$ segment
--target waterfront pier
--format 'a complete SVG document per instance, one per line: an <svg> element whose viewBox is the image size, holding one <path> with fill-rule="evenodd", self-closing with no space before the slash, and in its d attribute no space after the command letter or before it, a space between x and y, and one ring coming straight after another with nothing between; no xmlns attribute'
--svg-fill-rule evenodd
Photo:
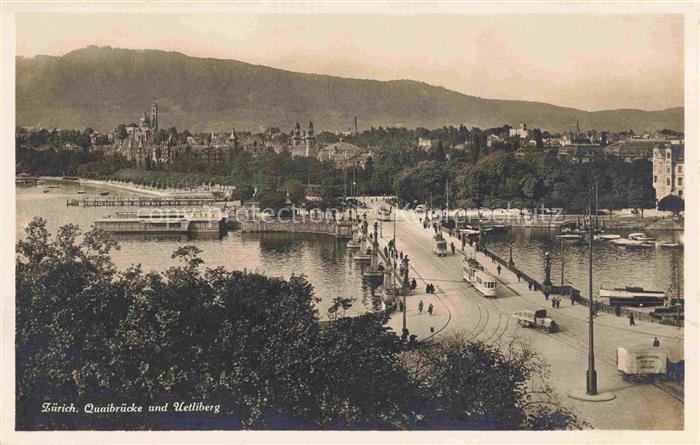
<svg viewBox="0 0 700 445"><path fill-rule="evenodd" d="M198 206L212 205L215 202L213 198L170 197L169 197L111 197L107 198L97 198L67 199L66 206L99 207L175 207Z"/></svg>
<svg viewBox="0 0 700 445"><path fill-rule="evenodd" d="M320 233L334 236L340 239L352 239L352 223L344 221L307 221L291 220L287 221L281 220L273 221L242 221L239 223L241 232L278 232L301 233Z"/></svg>

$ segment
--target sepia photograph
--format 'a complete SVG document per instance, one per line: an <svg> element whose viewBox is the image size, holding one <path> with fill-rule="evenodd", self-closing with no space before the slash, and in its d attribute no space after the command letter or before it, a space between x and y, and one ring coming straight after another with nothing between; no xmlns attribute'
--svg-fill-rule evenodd
<svg viewBox="0 0 700 445"><path fill-rule="evenodd" d="M406 3L324 4L314 3L132 3L8 3L3 7L2 352L2 443L48 443L72 436L82 443L215 443L213 431L231 442L513 442L697 442L698 264L691 219L697 190L698 6L697 2L583 4L488 4ZM279 436L240 436L252 431ZM43 436L49 431L79 435Z"/></svg>

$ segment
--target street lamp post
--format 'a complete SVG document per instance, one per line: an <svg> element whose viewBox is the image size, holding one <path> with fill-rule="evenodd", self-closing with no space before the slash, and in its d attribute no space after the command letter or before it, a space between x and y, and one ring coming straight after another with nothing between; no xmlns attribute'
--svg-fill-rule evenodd
<svg viewBox="0 0 700 445"><path fill-rule="evenodd" d="M562 261L561 268L561 288L562 288L561 292L563 292L564 284L564 269L565 265L564 248L564 240L562 237L561 242L561 263Z"/></svg>
<svg viewBox="0 0 700 445"><path fill-rule="evenodd" d="M593 326L594 308L593 293L592 270L592 257L593 235L593 227L592 202L589 191L589 259L589 265L588 276L589 286L588 288L589 300L589 363L587 373L587 395L597 395L597 374L595 368L594 345L594 330Z"/></svg>
<svg viewBox="0 0 700 445"><path fill-rule="evenodd" d="M407 311L406 298L407 290L409 286L408 276L408 272L409 262L408 255L405 255L403 259L403 280L402 284L403 302L403 313L402 334L407 333L407 314L406 316Z"/></svg>

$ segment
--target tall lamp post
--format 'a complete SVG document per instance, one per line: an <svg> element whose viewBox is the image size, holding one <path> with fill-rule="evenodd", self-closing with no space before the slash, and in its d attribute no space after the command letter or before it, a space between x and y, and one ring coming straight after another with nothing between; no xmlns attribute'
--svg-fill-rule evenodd
<svg viewBox="0 0 700 445"><path fill-rule="evenodd" d="M409 263L408 255L405 255L403 259L403 280L402 284L403 302L403 313L402 334L407 333L407 319L406 312L407 314L406 296L409 285L408 275Z"/></svg>
<svg viewBox="0 0 700 445"><path fill-rule="evenodd" d="M616 397L614 393L607 391L599 393L597 386L597 373L595 369L594 340L594 326L593 322L594 314L593 281L592 271L593 257L592 253L594 233L593 222L593 190L589 187L588 198L588 254L588 280L589 284L588 288L589 304L589 340L588 369L586 373L586 392L576 390L569 392L569 396L575 399L594 402L600 402L612 400Z"/></svg>
<svg viewBox="0 0 700 445"><path fill-rule="evenodd" d="M589 263L588 278L589 284L588 288L589 302L589 351L587 377L587 394L592 396L597 394L597 374L595 368L594 343L594 330L593 326L594 308L593 293L592 270L592 257L593 235L593 221L592 202L589 191L589 241Z"/></svg>

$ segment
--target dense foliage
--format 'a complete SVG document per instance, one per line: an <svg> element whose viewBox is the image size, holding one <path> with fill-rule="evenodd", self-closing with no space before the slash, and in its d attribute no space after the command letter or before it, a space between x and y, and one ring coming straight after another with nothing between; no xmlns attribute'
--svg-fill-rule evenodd
<svg viewBox="0 0 700 445"><path fill-rule="evenodd" d="M378 429L421 428L515 429L577 427L576 417L551 400L533 401L533 395L551 393L537 382L547 376L541 363L524 348L497 349L480 343L457 341L420 351L405 352L396 335L388 332L376 315L348 318L334 314L332 320L320 321L312 286L301 276L285 280L221 269L203 269L196 246L183 246L172 255L182 263L161 273L144 273L138 265L118 272L108 257L110 250L119 247L97 231L81 234L74 225L65 226L52 238L40 218L29 224L26 237L17 243L16 284L16 385L17 429L111 429L374 428ZM170 404L170 412L133 414L82 414L85 402L100 406L132 402L142 406ZM221 413L172 412L173 402L221 404ZM75 403L78 414L39 413L44 402Z"/></svg>
<svg viewBox="0 0 700 445"><path fill-rule="evenodd" d="M668 195L660 200L659 199L658 206L659 210L670 211L677 215L680 212L684 211L684 199L676 195Z"/></svg>
<svg viewBox="0 0 700 445"><path fill-rule="evenodd" d="M597 180L599 207L611 210L625 208L642 209L655 207L655 194L652 185L652 163L643 159L628 163L611 156L580 164L558 159L556 149L526 149L520 153L516 142L495 143L489 148L486 142L488 134L506 134L508 127L483 130L461 126L435 129L376 128L348 137L349 141L372 150L372 154L365 166L343 171L328 161L322 162L315 158L293 157L287 150L280 153L268 150L256 156L242 149L228 151L221 163L210 163L197 158L192 152L186 152L176 160L157 168L137 168L125 160L86 152L47 152L18 148L17 158L27 171L44 174L56 170L91 178L120 180L160 187L192 187L210 183L237 186L236 199L257 199L266 207L279 208L285 205L287 192L297 208L307 204L306 185L312 184L320 188L321 207L334 207L344 195L351 195L354 180L357 194L377 195L388 194L397 195L403 204L432 203L437 208L446 204L446 184L450 183L450 207L557 207L569 212L585 212L589 187ZM419 136L438 141L427 150L416 147ZM323 132L319 138L331 143L340 137Z"/></svg>

